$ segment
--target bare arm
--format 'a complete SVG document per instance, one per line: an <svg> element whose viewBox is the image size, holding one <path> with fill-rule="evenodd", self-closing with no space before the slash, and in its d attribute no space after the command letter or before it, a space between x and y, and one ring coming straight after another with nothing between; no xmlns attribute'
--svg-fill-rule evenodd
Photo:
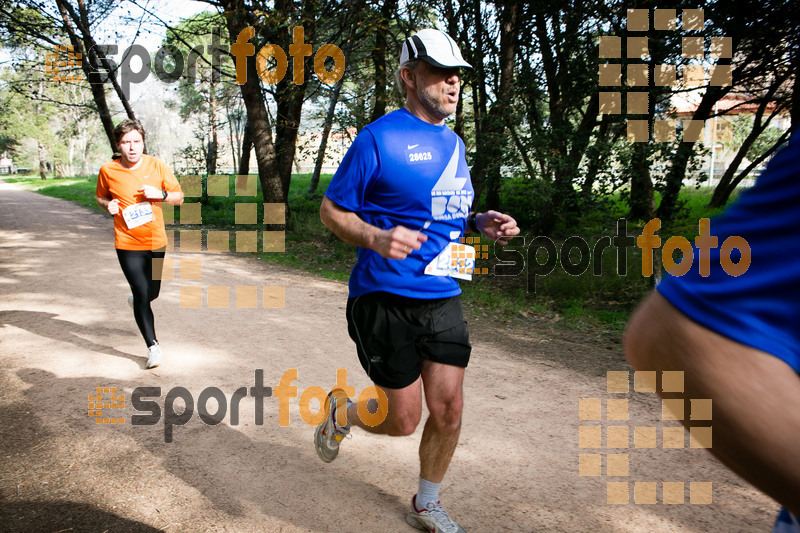
<svg viewBox="0 0 800 533"><path fill-rule="evenodd" d="M119 200L103 197L96 197L97 204L105 210L107 210L110 214L115 215L119 212Z"/></svg>
<svg viewBox="0 0 800 533"><path fill-rule="evenodd" d="M182 205L184 198L184 192L180 191L169 191L166 198L163 201L172 205L177 206Z"/></svg>
<svg viewBox="0 0 800 533"><path fill-rule="evenodd" d="M116 215L119 211L119 200L117 199L112 200L111 198L100 197L96 197L96 201L98 205L113 215ZM182 191L169 191L166 197L163 201L179 207L183 202L184 196ZM163 192L150 186L144 186L152 188L151 196L155 196L157 190L159 197L158 199L146 198L151 201L159 201L163 196ZM144 188L139 190L143 192Z"/></svg>
<svg viewBox="0 0 800 533"><path fill-rule="evenodd" d="M169 203L175 206L179 206L183 204L184 195L182 191L168 191L166 197L164 197L164 191L155 187L148 185L144 185L138 191L142 193L145 199L152 201L160 201Z"/></svg>
<svg viewBox="0 0 800 533"><path fill-rule="evenodd" d="M475 220L475 224L479 232L501 245L507 245L511 237L520 233L520 231L515 220L508 215L491 210L484 213L476 213Z"/></svg>
<svg viewBox="0 0 800 533"><path fill-rule="evenodd" d="M423 242L427 241L427 236L419 232L400 226L384 230L365 222L354 212L346 210L325 196L320 207L320 217L323 223L338 237L342 240L360 247L376 251L383 257L391 259L404 259L414 250L419 250Z"/></svg>

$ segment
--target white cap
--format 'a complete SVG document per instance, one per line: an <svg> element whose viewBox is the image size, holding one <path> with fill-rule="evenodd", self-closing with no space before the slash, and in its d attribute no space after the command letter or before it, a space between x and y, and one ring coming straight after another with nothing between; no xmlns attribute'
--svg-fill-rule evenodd
<svg viewBox="0 0 800 533"><path fill-rule="evenodd" d="M463 67L472 68L472 66L464 60L455 41L448 35L438 30L429 28L422 30L405 41L402 46L400 60L401 67L408 62L417 59L422 60L434 66L441 68Z"/></svg>

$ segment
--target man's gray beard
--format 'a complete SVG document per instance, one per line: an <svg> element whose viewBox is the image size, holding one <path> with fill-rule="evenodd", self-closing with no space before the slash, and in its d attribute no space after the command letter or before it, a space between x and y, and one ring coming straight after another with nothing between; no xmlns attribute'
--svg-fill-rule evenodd
<svg viewBox="0 0 800 533"><path fill-rule="evenodd" d="M447 111L439 101L431 96L431 94L424 89L420 89L417 94L419 100L422 105L427 111L445 119L454 113Z"/></svg>

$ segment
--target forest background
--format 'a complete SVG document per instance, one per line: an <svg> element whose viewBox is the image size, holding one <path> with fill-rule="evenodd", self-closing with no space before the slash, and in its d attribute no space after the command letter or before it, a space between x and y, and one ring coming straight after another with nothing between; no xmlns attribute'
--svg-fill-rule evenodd
<svg viewBox="0 0 800 533"><path fill-rule="evenodd" d="M503 252L483 240L476 267L486 272L463 284L474 313L500 312L505 319L542 320L618 333L631 309L660 276L663 263L681 263L679 248L668 257L655 250L655 274L643 276L641 250L632 244L619 248L620 225L633 240L650 219L660 219L662 242L670 236L696 237L700 219L716 214L754 180L771 156L785 143L800 114L796 77L800 68L800 16L790 1L698 1L692 2L408 0L371 1L277 0L270 2L231 0L185 2L186 16L168 21L159 2L92 0L7 1L0 9L0 171L20 174L5 178L33 189L92 205L97 168L112 155L111 129L125 117L141 119L148 134L147 151L167 161L180 177L199 176L201 186L192 202L203 207L200 220L175 210L174 229L231 230L230 250L237 250L235 229L284 232L282 245L264 244L260 233L256 251L262 258L345 279L354 259L353 248L338 241L320 223L316 214L325 186L347 146L363 126L403 104L392 86L401 42L423 27L437 27L454 37L473 70L462 71L462 99L448 123L466 142L478 210L499 209L515 216L524 232ZM238 84L231 46L246 27L254 28L245 83ZM280 57L257 63L258 51L270 43L285 51L288 73L278 80ZM252 175L256 190L251 198L236 200L236 176ZM236 217L237 203L256 203L259 224L244 224ZM228 176L229 197L209 195L209 177ZM285 205L285 224L265 223L265 205ZM301 28L309 52L301 62L298 56L296 28ZM318 54L325 43L339 48L343 62ZM335 81L317 73L345 68ZM161 37L137 45L148 31Z"/></svg>

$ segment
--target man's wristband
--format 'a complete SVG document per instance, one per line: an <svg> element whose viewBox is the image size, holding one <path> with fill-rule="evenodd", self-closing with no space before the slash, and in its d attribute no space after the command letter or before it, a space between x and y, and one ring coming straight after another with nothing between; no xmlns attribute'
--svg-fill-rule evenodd
<svg viewBox="0 0 800 533"><path fill-rule="evenodd" d="M479 233L476 223L477 212L473 212L468 216L467 225L469 230L474 233Z"/></svg>
<svg viewBox="0 0 800 533"><path fill-rule="evenodd" d="M162 194L163 192L162 201L166 201L168 195L168 191L163 189Z"/></svg>

